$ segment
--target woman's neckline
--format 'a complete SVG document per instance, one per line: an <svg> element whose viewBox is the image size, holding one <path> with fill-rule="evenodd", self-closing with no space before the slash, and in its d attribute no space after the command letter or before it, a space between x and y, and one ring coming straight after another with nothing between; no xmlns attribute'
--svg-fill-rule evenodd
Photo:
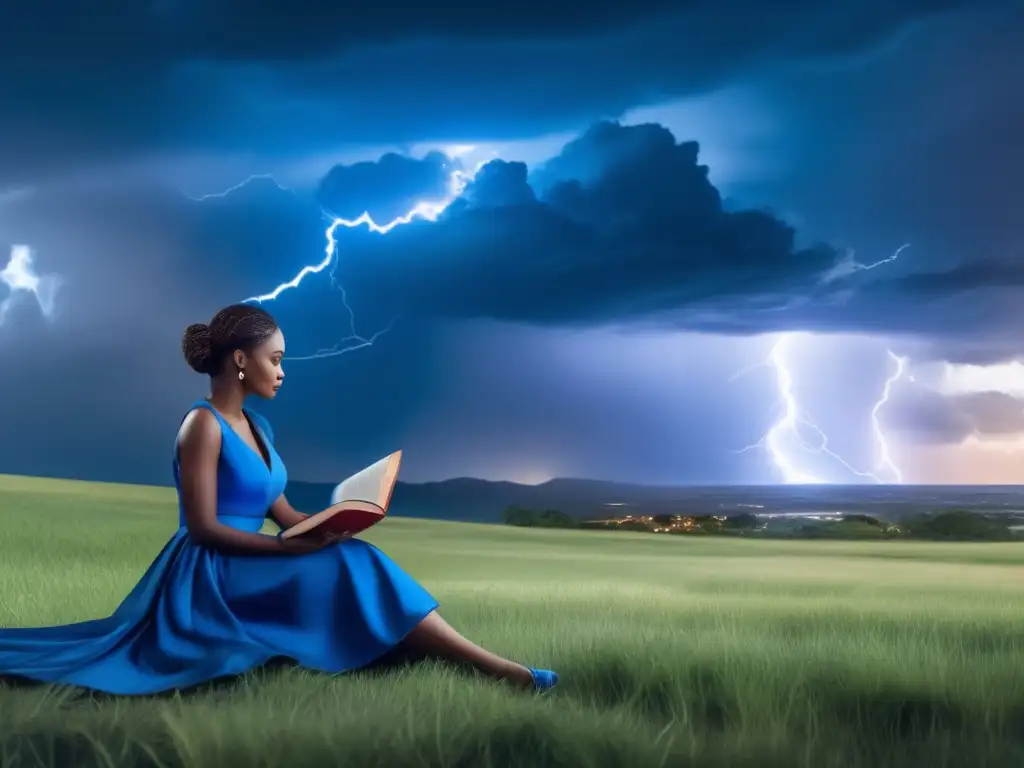
<svg viewBox="0 0 1024 768"><path fill-rule="evenodd" d="M265 443L260 430L256 425L247 410L243 407L241 411L242 417L248 425L259 448L255 449L240 435L224 414L217 409L209 399L202 400L215 414L238 440L250 451L256 455L269 472L273 472L273 458L269 444Z"/></svg>

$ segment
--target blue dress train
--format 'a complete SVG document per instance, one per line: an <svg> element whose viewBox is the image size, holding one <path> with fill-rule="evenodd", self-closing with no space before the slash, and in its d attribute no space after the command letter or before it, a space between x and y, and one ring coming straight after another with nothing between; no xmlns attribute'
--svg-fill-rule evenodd
<svg viewBox="0 0 1024 768"><path fill-rule="evenodd" d="M0 629L0 677L11 676L43 682L74 685L119 695L141 695L186 688L215 679L239 674L279 657L290 658L302 666L335 674L364 667L391 651L418 623L438 607L435 599L374 545L354 538L305 555L228 555L195 544L189 537L180 508L180 475L176 458L173 475L179 492L179 528L120 606L107 618L56 627ZM205 400L192 406L210 408L222 428L222 444L217 477L217 513L220 523L248 532L259 532L271 504L285 491L286 469L273 447L273 434L265 418L246 411L269 455L269 466Z"/></svg>

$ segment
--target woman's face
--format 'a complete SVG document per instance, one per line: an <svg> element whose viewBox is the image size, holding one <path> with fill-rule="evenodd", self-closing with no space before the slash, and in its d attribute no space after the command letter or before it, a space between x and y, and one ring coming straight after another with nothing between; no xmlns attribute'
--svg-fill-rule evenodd
<svg viewBox="0 0 1024 768"><path fill-rule="evenodd" d="M244 368L245 376L244 381L249 392L264 398L271 399L275 397L282 383L284 376L282 361L285 350L285 343L283 333L278 329L271 337L253 349L250 355L246 356Z"/></svg>

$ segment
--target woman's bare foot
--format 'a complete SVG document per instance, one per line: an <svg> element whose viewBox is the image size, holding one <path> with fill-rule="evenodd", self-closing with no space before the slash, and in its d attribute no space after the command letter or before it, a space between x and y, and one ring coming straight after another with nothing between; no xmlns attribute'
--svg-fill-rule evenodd
<svg viewBox="0 0 1024 768"><path fill-rule="evenodd" d="M506 680L515 685L527 688L537 687L533 672L527 667L496 655L468 641L447 624L435 611L428 615L406 638L404 642L407 647L432 655L470 664L483 673L494 678Z"/></svg>

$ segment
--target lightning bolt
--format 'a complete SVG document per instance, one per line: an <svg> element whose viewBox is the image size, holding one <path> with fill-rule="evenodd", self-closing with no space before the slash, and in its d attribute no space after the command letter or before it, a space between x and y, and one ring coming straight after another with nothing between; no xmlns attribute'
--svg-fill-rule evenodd
<svg viewBox="0 0 1024 768"><path fill-rule="evenodd" d="M896 261L905 249L910 248L910 243L904 243L898 248L888 257L869 264L863 264L858 262L854 262L854 271L862 271L871 270L876 268Z"/></svg>
<svg viewBox="0 0 1024 768"><path fill-rule="evenodd" d="M419 202L405 213L383 224L377 223L367 210L355 219L333 217L325 232L325 244L324 258L318 263L305 266L290 280L280 284L268 293L246 298L244 302L262 303L275 300L286 291L298 287L307 276L319 273L332 266L330 276L332 285L340 291L343 304L349 316L350 334L332 347L319 350L309 355L290 357L291 360L311 360L337 356L372 346L378 339L392 328L398 318L393 318L386 327L367 337L357 333L355 315L344 289L335 279L338 248L337 236L339 228L352 229L363 227L378 234L385 235L397 227L406 225L418 220L434 222L465 190L485 162L480 163L470 172L459 169L452 171L448 179L446 196L440 200Z"/></svg>
<svg viewBox="0 0 1024 768"><path fill-rule="evenodd" d="M277 181L273 174L267 173L262 173L258 174L252 174L245 179L221 191L206 194L196 197L182 191L183 195L194 202L205 202L214 199L222 199L242 189L257 180L268 180L274 184L279 190L291 194L295 194L294 190L284 186Z"/></svg>
<svg viewBox="0 0 1024 768"><path fill-rule="evenodd" d="M36 272L33 263L33 253L31 247L24 245L15 245L11 247L9 262L0 272L0 281L8 287L9 292L0 304L0 325L2 325L8 312L19 296L30 294L34 296L44 317L51 319L55 304L55 298L61 284L61 278L54 274L40 275Z"/></svg>
<svg viewBox="0 0 1024 768"><path fill-rule="evenodd" d="M269 292L244 299L243 303L263 303L275 300L286 291L299 287L306 277L320 273L331 267L330 277L332 285L340 292L343 305L349 316L349 334L332 347L320 349L308 355L288 356L290 360L312 360L341 355L371 346L393 327L398 318L394 318L383 328L368 336L357 332L355 315L344 288L336 281L335 272L338 262L338 246L337 237L339 230L365 227L370 231L383 235L398 227L420 220L434 222L461 195L480 169L488 161L482 161L471 171L456 169L450 173L447 183L447 194L440 200L418 202L407 212L383 224L377 223L367 210L352 220L325 214L330 222L324 233L325 241L324 257L317 263L305 266L289 280L280 284ZM281 185L269 174L254 174L227 189L199 197L185 196L197 203L226 197L258 179L269 179L283 191L295 193ZM447 154L451 160L460 150L469 151L473 146L455 148Z"/></svg>
<svg viewBox="0 0 1024 768"><path fill-rule="evenodd" d="M769 366L774 369L782 414L759 441L738 451L742 453L756 449L765 449L787 484L820 484L828 481L800 469L798 460L791 455L791 449L804 453L828 457L852 474L882 484L886 483L876 472L886 469L898 483L902 483L902 473L892 460L888 442L881 424L881 412L890 399L893 386L906 374L906 360L887 350L888 358L896 363L896 369L885 381L882 394L871 410L872 433L876 446L878 459L873 473L859 470L830 448L828 435L801 410L794 392L794 380L785 356L786 350L797 334L784 334L775 343L767 359L761 363L743 370L731 377L731 381L758 367ZM813 436L811 441L804 436L808 432Z"/></svg>
<svg viewBox="0 0 1024 768"><path fill-rule="evenodd" d="M897 484L903 484L903 476L901 471L892 460L887 438L881 424L880 413L889 400L893 386L904 377L906 370L906 358L895 355L891 350L887 350L888 358L895 363L895 370L886 379L881 396L872 409L871 413L872 431L877 449L878 462L875 469L886 469L894 477Z"/></svg>
<svg viewBox="0 0 1024 768"><path fill-rule="evenodd" d="M409 211L384 224L375 222L369 212L365 212L355 219L333 218L325 233L325 257L318 263L304 267L290 280L280 284L268 293L250 297L242 301L260 303L275 300L286 291L298 287L308 275L320 273L334 262L337 249L336 233L339 228L353 229L364 226L370 231L384 235L399 226L407 225L417 220L434 221L460 196L479 168L470 173L458 169L451 173L448 182L448 193L441 201L419 202Z"/></svg>
<svg viewBox="0 0 1024 768"><path fill-rule="evenodd" d="M910 248L910 243L904 243L888 257L875 262L866 264L857 261L851 252L837 262L821 276L820 283L826 285L835 281L863 271L869 271L896 261L905 249Z"/></svg>
<svg viewBox="0 0 1024 768"><path fill-rule="evenodd" d="M803 412L798 403L794 391L794 380L785 357L786 346L795 338L795 334L785 334L777 340L768 357L761 365L769 365L774 369L782 414L759 441L738 451L742 453L756 449L765 449L787 484L820 484L828 481L800 470L797 460L790 456L790 447L799 452L828 457L854 475L882 484L883 480L874 473L859 470L830 448L827 434ZM887 383L884 399L879 401L872 413L875 424L879 423L876 417L888 396L892 383ZM888 460L888 448L883 436L882 442ZM807 431L814 437L811 441L805 438ZM736 379L750 368L731 378ZM882 434L879 424L878 435Z"/></svg>
<svg viewBox="0 0 1024 768"><path fill-rule="evenodd" d="M887 376L881 395L870 412L872 435L876 450L876 461L873 472L860 471L830 448L827 435L801 410L794 393L794 380L785 356L785 350L797 334L784 334L776 342L767 360L739 372L730 378L730 382L756 368L768 365L774 368L782 413L759 441L736 452L741 453L756 449L765 449L785 482L791 484L819 484L827 481L800 469L796 457L790 455L790 451L828 457L855 476L871 480L879 484L885 483L878 473L884 472L898 483L904 482L902 472L892 459L890 447L881 422L881 413L890 399L894 385L905 376L907 360L887 350L888 359L895 363L895 370ZM821 282L828 283L856 272L870 270L896 261L910 243L901 246L887 258L868 264L859 263L848 256L823 275ZM812 440L805 439L805 433L810 433Z"/></svg>

